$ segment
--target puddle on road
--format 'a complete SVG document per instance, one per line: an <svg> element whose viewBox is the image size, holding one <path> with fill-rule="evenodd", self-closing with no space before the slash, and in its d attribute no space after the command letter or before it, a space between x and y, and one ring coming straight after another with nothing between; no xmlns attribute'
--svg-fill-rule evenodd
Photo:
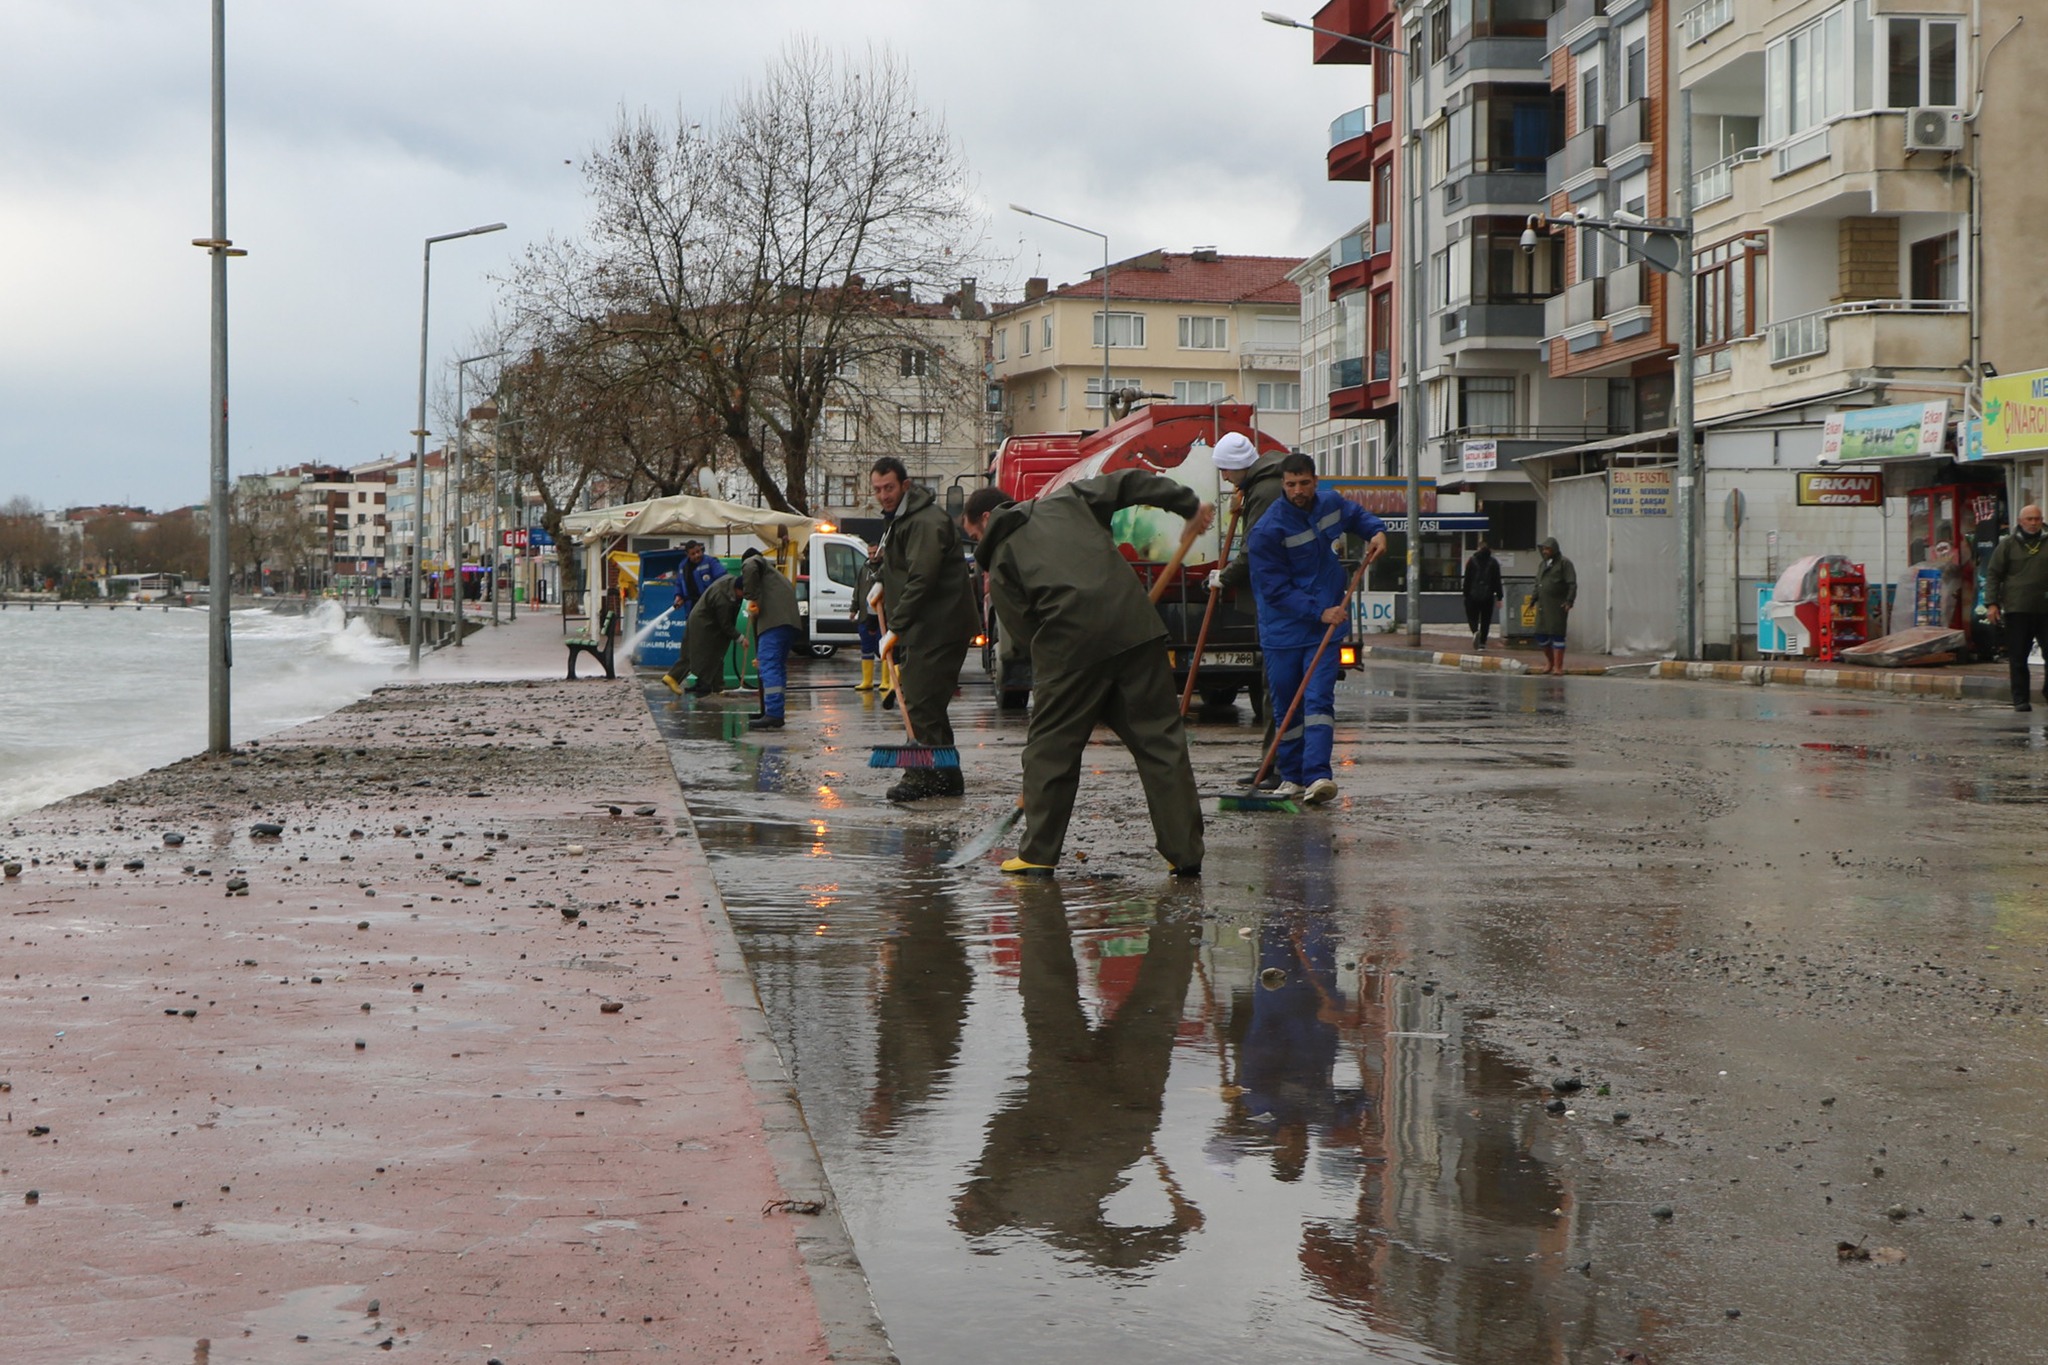
<svg viewBox="0 0 2048 1365"><path fill-rule="evenodd" d="M1208 883L1190 892L1134 877L1007 883L989 867L955 875L938 870L968 819L941 810L890 811L867 790L821 806L815 756L735 736L730 718L656 705L689 782L690 806L891 1337L905 1362L1116 1358L1128 1365L1255 1353L1262 1359L1499 1362L1576 1358L1634 1326L1602 1323L1603 1303L1573 1266L1594 1199L1560 1173L1551 1145L1569 1139L1532 1077L1469 1037L1453 1004L1388 949L1387 911L1337 887L1338 856L1326 827L1307 820L1212 826ZM825 757L842 769L860 761L853 749Z"/></svg>

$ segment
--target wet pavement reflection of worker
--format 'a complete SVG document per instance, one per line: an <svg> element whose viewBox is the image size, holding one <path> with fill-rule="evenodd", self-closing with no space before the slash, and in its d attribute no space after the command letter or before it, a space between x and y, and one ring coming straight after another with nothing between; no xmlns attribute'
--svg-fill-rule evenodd
<svg viewBox="0 0 2048 1365"><path fill-rule="evenodd" d="M1143 958L1130 991L1101 1024L1092 1026L1082 997L1075 943L1057 882L1022 882L1015 887L1021 939L1018 985L1029 1045L1024 1088L990 1122L981 1156L954 1206L954 1225L971 1237L986 1237L1009 1227L1034 1234L1104 1270L1138 1270L1175 1256L1204 1220L1154 1146L1182 1010L1200 941L1199 902L1192 896L1167 897L1153 908ZM1142 1162L1165 1189L1171 1217L1153 1226L1111 1224L1105 1206Z"/></svg>
<svg viewBox="0 0 2048 1365"><path fill-rule="evenodd" d="M933 1098L957 1062L974 976L951 879L939 866L951 849L935 847L936 832L915 826L902 829L903 848L898 862L908 894L893 898L894 922L879 947L879 980L874 1002L876 1048L872 1089L860 1120L861 1132L872 1139L892 1136Z"/></svg>

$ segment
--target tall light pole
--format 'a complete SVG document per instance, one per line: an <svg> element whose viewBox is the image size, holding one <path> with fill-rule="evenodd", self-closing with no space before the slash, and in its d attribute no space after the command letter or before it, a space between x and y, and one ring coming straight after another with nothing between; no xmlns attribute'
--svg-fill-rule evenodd
<svg viewBox="0 0 2048 1365"><path fill-rule="evenodd" d="M1424 412L1421 390L1422 341L1421 266L1427 260L1423 247L1426 222L1420 149L1407 146L1412 129L1404 133L1403 126L1411 123L1408 107L1410 92L1403 92L1394 102L1398 115L1393 142L1403 159L1403 180L1408 184L1409 220L1407 263L1396 262L1405 356L1401 426L1408 526L1405 536L1405 612L1409 645L1420 647L1422 635L1421 592L1421 431ZM1277 26L1300 29L1405 59L1410 55L1404 48L1313 25L1266 10L1260 18ZM1375 100L1384 92L1374 89Z"/></svg>
<svg viewBox="0 0 2048 1365"><path fill-rule="evenodd" d="M1013 203L1008 206L1016 212L1099 238L1103 245L1103 349L1101 395L1103 407L1103 427L1110 425L1110 353L1111 337L1110 324L1111 286L1109 240L1105 233L1044 214Z"/></svg>
<svg viewBox="0 0 2048 1365"><path fill-rule="evenodd" d="M213 0L211 18L211 236L192 242L209 253L211 271L208 700L208 752L222 755L231 749L230 544L227 425L227 259L247 255L227 238L226 203L224 0Z"/></svg>
<svg viewBox="0 0 2048 1365"><path fill-rule="evenodd" d="M505 230L506 224L496 223L426 238L423 251L423 273L417 423L413 432L416 442L413 470L415 511L409 630L409 664L415 671L419 664L421 628L422 550L426 511L424 480L426 425L431 248L437 243Z"/></svg>

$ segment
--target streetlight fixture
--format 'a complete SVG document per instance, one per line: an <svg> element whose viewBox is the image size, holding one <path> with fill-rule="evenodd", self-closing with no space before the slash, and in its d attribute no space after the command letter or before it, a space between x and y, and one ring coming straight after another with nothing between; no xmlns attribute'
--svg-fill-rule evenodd
<svg viewBox="0 0 2048 1365"><path fill-rule="evenodd" d="M1009 207L1020 214L1056 224L1101 239L1103 246L1103 362L1101 388L1103 411L1103 427L1110 425L1110 347L1111 341L1110 318L1111 296L1109 242L1107 234L1038 212L1012 202Z"/></svg>
<svg viewBox="0 0 2048 1365"><path fill-rule="evenodd" d="M424 489L424 460L425 454L431 249L436 243L501 231L508 226L502 222L425 238L424 244L417 424L413 432L416 442L413 466L414 490L414 527L409 630L409 665L416 671L419 664L421 627L422 551L426 509Z"/></svg>
<svg viewBox="0 0 2048 1365"><path fill-rule="evenodd" d="M1404 605L1409 645L1419 648L1422 638L1421 585L1421 430L1424 412L1419 375L1422 361L1422 309L1417 296L1421 288L1420 268L1426 260L1424 199L1419 148L1406 145L1414 135L1408 109L1409 91L1395 102L1399 114L1393 143L1403 149L1409 183L1409 262L1402 268L1399 291L1407 362L1404 368L1401 426L1408 526L1405 536L1405 582ZM1307 23L1270 11L1263 11L1261 20L1276 26L1303 30L1404 59L1411 55L1407 49Z"/></svg>

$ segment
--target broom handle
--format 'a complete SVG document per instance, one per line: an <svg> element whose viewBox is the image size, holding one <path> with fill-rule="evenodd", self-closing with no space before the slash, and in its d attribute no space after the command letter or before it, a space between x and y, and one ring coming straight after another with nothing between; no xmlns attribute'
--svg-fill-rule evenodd
<svg viewBox="0 0 2048 1365"><path fill-rule="evenodd" d="M1221 591L1221 584L1211 588L1192 656L1187 679L1179 704L1180 715L1186 716L1195 687L1197 674ZM1241 494L1233 502L1231 513L1220 549L1218 562L1219 567L1229 561L1241 509Z"/></svg>
<svg viewBox="0 0 2048 1365"><path fill-rule="evenodd" d="M1274 739L1256 776L1254 787L1266 778L1277 756L1278 749L1305 697L1306 689L1316 669L1343 622L1329 624L1281 723L1276 727ZM1343 601L1347 602L1356 591L1372 559L1368 554L1349 579Z"/></svg>
<svg viewBox="0 0 2048 1365"><path fill-rule="evenodd" d="M913 729L911 718L903 697L903 668L900 661L894 664L895 672L894 690L897 698L897 708L902 717L907 743L913 746L919 745ZM884 603L876 603L876 613L878 630L883 637L889 632ZM890 658L890 654L881 654L881 659L886 663ZM900 646L900 639L894 643Z"/></svg>
<svg viewBox="0 0 2048 1365"><path fill-rule="evenodd" d="M1179 570L1184 558L1198 534L1194 529L1194 522L1190 520L1180 542L1148 593L1148 602L1155 605L1159 602Z"/></svg>

